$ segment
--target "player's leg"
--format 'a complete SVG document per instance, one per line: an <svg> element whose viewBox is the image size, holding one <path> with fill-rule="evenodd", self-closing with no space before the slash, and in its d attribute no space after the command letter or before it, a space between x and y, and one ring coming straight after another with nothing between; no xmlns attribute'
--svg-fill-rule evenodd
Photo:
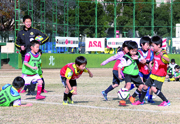
<svg viewBox="0 0 180 124"><path fill-rule="evenodd" d="M66 87L63 98L63 105L68 105L68 101L67 101L69 90L66 84Z"/></svg>
<svg viewBox="0 0 180 124"><path fill-rule="evenodd" d="M131 104L133 105L139 105L145 103L143 101L146 95L148 87L151 87L151 85L153 81L150 77L145 83L145 84L142 89L142 93L141 98L137 101L133 103Z"/></svg>
<svg viewBox="0 0 180 124"><path fill-rule="evenodd" d="M163 83L164 82L160 82L155 80L154 82L155 86L154 84L151 88L154 93L161 98L163 102L158 106L169 106L170 105L170 101L168 100L167 99L163 94L161 91L161 90Z"/></svg>
<svg viewBox="0 0 180 124"><path fill-rule="evenodd" d="M109 86L106 90L102 91L102 94L105 100L109 100L107 98L107 94L115 88L119 86L119 84L122 80L118 78L118 71L117 70L113 70L113 78L112 85Z"/></svg>
<svg viewBox="0 0 180 124"><path fill-rule="evenodd" d="M77 84L76 80L70 80L70 83L74 91L77 92ZM67 100L68 98L68 103L73 104L74 103L72 99L72 95L73 95L70 91L68 94Z"/></svg>
<svg viewBox="0 0 180 124"><path fill-rule="evenodd" d="M47 93L48 93L45 89L45 83L44 78L41 78L43 82L42 87L42 92Z"/></svg>
<svg viewBox="0 0 180 124"><path fill-rule="evenodd" d="M42 88L42 84L43 82L39 75L35 75L34 77L35 81L36 79L38 83L37 90L36 100L37 99L44 99L46 97L41 95Z"/></svg>

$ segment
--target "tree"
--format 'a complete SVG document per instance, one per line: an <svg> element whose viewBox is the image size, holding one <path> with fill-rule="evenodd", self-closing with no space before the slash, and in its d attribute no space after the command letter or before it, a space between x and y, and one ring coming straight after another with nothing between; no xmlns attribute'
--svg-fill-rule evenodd
<svg viewBox="0 0 180 124"><path fill-rule="evenodd" d="M14 13L15 15L14 10L14 2L10 1L12 0L5 1L7 0L2 0L0 4L0 21L1 19L0 24L0 30L1 40L5 39L5 42L7 38L8 40L9 35L9 31L13 31L14 29Z"/></svg>

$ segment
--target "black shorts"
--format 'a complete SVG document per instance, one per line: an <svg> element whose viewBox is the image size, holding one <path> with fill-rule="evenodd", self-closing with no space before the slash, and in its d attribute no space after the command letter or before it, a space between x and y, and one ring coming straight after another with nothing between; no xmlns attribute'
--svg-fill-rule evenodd
<svg viewBox="0 0 180 124"><path fill-rule="evenodd" d="M135 76L130 75L126 74L124 74L125 78L125 83L132 82L137 86L135 87L139 87L142 83L144 86L144 84L141 79L139 75Z"/></svg>
<svg viewBox="0 0 180 124"><path fill-rule="evenodd" d="M76 80L70 80L69 82L71 86L72 87L77 86L77 84ZM66 79L68 78L64 77L63 77L60 75L61 80L65 88L66 88Z"/></svg>
<svg viewBox="0 0 180 124"><path fill-rule="evenodd" d="M152 86L157 88L157 89L161 90L163 84L164 83L153 79L149 77L147 81L146 80L145 85L149 86L147 87L152 87Z"/></svg>
<svg viewBox="0 0 180 124"><path fill-rule="evenodd" d="M174 75L169 75L168 73L169 78L172 78L173 76Z"/></svg>
<svg viewBox="0 0 180 124"><path fill-rule="evenodd" d="M118 71L117 70L113 70L113 79L112 83L114 84L118 84L119 86L120 82L124 81L124 79L119 79L118 75Z"/></svg>

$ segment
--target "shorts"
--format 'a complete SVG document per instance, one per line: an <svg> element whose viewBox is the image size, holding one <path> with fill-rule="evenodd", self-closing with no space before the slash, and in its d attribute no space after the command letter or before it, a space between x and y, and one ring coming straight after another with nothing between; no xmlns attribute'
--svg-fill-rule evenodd
<svg viewBox="0 0 180 124"><path fill-rule="evenodd" d="M119 79L118 75L118 71L117 70L113 70L113 79L112 83L114 84L118 84L119 86L120 82L124 81L124 77L123 79Z"/></svg>
<svg viewBox="0 0 180 124"><path fill-rule="evenodd" d="M135 87L139 87L140 85L144 85L144 84L141 79L139 75L135 76L130 75L126 74L124 74L125 78L125 83L132 82L137 86Z"/></svg>
<svg viewBox="0 0 180 124"><path fill-rule="evenodd" d="M174 75L169 75L168 73L169 78L172 78L173 76Z"/></svg>
<svg viewBox="0 0 180 124"><path fill-rule="evenodd" d="M32 81L33 84L33 82L37 82L38 80L42 80L40 76L38 74L31 76L30 76L26 74L22 74L22 76L21 76L25 81L25 85L30 85Z"/></svg>
<svg viewBox="0 0 180 124"><path fill-rule="evenodd" d="M152 86L157 88L157 89L161 90L163 83L163 82L158 81L151 78L147 78L149 79L145 82L145 85L149 86L147 87L152 87Z"/></svg>
<svg viewBox="0 0 180 124"><path fill-rule="evenodd" d="M68 78L64 77L63 78L60 74L60 78L62 82L62 83L66 89L66 79ZM77 84L76 80L70 80L69 82L71 86L72 87L77 86Z"/></svg>

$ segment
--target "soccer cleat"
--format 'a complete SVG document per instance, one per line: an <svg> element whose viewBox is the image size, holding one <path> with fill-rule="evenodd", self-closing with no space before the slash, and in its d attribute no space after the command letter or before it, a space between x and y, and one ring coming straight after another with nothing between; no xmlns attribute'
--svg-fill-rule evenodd
<svg viewBox="0 0 180 124"><path fill-rule="evenodd" d="M73 99L71 99L68 97L67 96L68 102L68 103L72 104L75 103L71 100Z"/></svg>
<svg viewBox="0 0 180 124"><path fill-rule="evenodd" d="M170 101L168 99L168 102L164 101L159 105L157 106L170 106Z"/></svg>
<svg viewBox="0 0 180 124"><path fill-rule="evenodd" d="M23 90L19 93L25 93L27 91Z"/></svg>
<svg viewBox="0 0 180 124"><path fill-rule="evenodd" d="M119 103L119 105L124 106L126 106L126 101L124 100L120 100Z"/></svg>
<svg viewBox="0 0 180 124"><path fill-rule="evenodd" d="M144 103L145 102L140 102L139 100L131 104L134 105L143 105Z"/></svg>
<svg viewBox="0 0 180 124"><path fill-rule="evenodd" d="M134 103L135 102L135 98L131 96L130 95L129 99L131 103Z"/></svg>
<svg viewBox="0 0 180 124"><path fill-rule="evenodd" d="M105 100L107 101L108 99L107 100L107 95L104 90L103 92L102 90L102 94Z"/></svg>
<svg viewBox="0 0 180 124"><path fill-rule="evenodd" d="M156 102L151 99L148 99L147 102L150 103L154 103Z"/></svg>
<svg viewBox="0 0 180 124"><path fill-rule="evenodd" d="M36 98L37 99L45 99L46 97L41 95L37 95Z"/></svg>
<svg viewBox="0 0 180 124"><path fill-rule="evenodd" d="M63 101L63 105L68 105L68 102L67 101Z"/></svg>
<svg viewBox="0 0 180 124"><path fill-rule="evenodd" d="M47 92L44 88L42 91L42 92L47 93L48 93L48 90Z"/></svg>

